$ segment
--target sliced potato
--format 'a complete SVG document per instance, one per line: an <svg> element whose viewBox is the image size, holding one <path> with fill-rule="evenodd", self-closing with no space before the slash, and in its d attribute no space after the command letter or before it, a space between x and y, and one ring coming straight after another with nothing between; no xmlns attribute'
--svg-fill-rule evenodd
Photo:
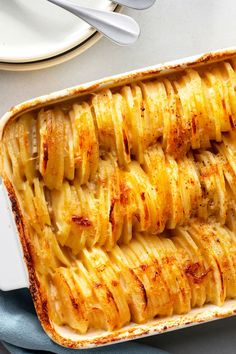
<svg viewBox="0 0 236 354"><path fill-rule="evenodd" d="M38 120L38 140L39 162L39 171L43 177L45 184L50 190L55 189L60 189L62 185L63 181L64 173L64 116L63 112L59 109L45 111L43 110L39 111Z"/></svg>

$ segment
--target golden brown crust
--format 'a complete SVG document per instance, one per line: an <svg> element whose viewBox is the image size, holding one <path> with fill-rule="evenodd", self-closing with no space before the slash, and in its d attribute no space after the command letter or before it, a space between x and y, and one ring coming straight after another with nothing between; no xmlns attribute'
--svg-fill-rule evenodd
<svg viewBox="0 0 236 354"><path fill-rule="evenodd" d="M164 331L171 328L171 325L167 326L163 325L162 329L141 329L120 330L118 334L114 333L100 337L101 339L76 341L66 339L59 335L50 322L48 311L47 297L40 286L35 270L33 248L28 235L27 226L20 208L20 205L13 186L6 174L2 171L3 180L8 192L9 197L11 201L12 207L24 254L24 258L28 269L30 286L30 290L38 316L46 332L57 342L70 348L77 348L111 343L118 340L131 339L136 338L141 335L147 335L152 332L152 333ZM112 86L119 86L127 82L139 80L144 77L147 78L169 70L173 70L177 71L183 69L183 65L177 64L171 66L170 64L163 68L149 70L144 73L128 74L125 78L119 79L113 79ZM52 97L49 99L37 99L32 102L26 103L18 107L11 109L10 120L22 113L31 109L42 106L46 103L51 104L58 101L58 97L54 98ZM69 90L62 94L59 100L64 100L74 96L90 94L100 88L105 83L99 82L86 87L80 87ZM194 62L185 63L185 66L190 67L201 64L206 64L223 59L227 56L234 56L235 52L227 54L221 53L203 55ZM197 264L186 267L186 272L196 283L201 282L210 270L201 274L197 273ZM87 226L91 226L91 221L86 218L82 218L75 215L71 220L77 224ZM125 133L124 138L126 153L129 149ZM196 132L195 118L193 117L192 123L193 129ZM222 317L232 314L232 309L224 313ZM121 194L122 201L126 202L126 193ZM220 313L216 313L214 317L221 317ZM144 289L144 297L147 302L147 296ZM182 142L183 134L180 134L179 138ZM110 217L112 223L112 209L111 207ZM219 272L222 278L222 273L219 265ZM181 324L191 324L186 321ZM109 83L111 79L108 79L105 84ZM145 195L141 195L142 201Z"/></svg>
<svg viewBox="0 0 236 354"><path fill-rule="evenodd" d="M24 259L27 266L29 278L29 287L32 298L39 318L45 328L51 328L50 321L48 316L47 305L47 301L43 299L44 297L41 291L39 282L38 282L37 278L33 258L33 248L29 238L27 235L27 226L22 213L20 207L14 188L10 180L6 175L3 179L4 184L7 190L10 201L11 202L12 210L15 220L24 254Z"/></svg>
<svg viewBox="0 0 236 354"><path fill-rule="evenodd" d="M153 324L147 329L141 325L130 329L125 328L106 335L99 335L99 338L93 339L71 340L61 336L50 322L47 303L47 298L40 287L36 274L33 261L32 246L28 237L27 236L27 227L23 217L17 197L11 182L6 176L3 176L4 183L7 189L19 235L23 249L25 262L27 266L29 277L30 291L38 317L46 333L57 343L63 346L74 349L79 348L89 348L126 340L130 340L144 336L160 333L176 328L193 325L214 319L227 317L236 314L236 306L222 311L219 309L213 313L209 312L203 313L202 316L198 314L194 315L182 315L175 320L154 320ZM198 266L192 265L186 268L186 273L192 277L198 284L206 276L210 269L200 276L195 273ZM146 300L146 293L144 288L144 297ZM171 262L169 258L167 262ZM143 290L143 284L141 283L142 288Z"/></svg>

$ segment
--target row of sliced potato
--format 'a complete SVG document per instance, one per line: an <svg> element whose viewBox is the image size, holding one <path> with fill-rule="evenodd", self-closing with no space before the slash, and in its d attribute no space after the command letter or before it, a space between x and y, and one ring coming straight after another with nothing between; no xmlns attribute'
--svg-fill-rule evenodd
<svg viewBox="0 0 236 354"><path fill-rule="evenodd" d="M140 82L124 87L114 94L109 89L94 95L91 101L91 108L93 112L98 133L99 143L106 150L115 151L118 157L119 165L124 167L130 162L130 156L142 164L146 148L155 142L160 138L165 151L175 157L182 157L191 148L196 149L210 147L210 140L221 141L223 132L228 132L234 130L236 123L236 102L235 95L236 75L235 71L236 62L232 60L216 64L201 70L188 69L182 72L178 76L149 81Z"/></svg>
<svg viewBox="0 0 236 354"><path fill-rule="evenodd" d="M180 227L173 231L171 237L136 234L129 245L115 246L110 252L106 252L103 248L95 247L91 249L84 248L72 267L59 267L45 277L44 281L48 283L48 301L50 318L59 325L67 325L81 333L85 333L92 328L107 330L113 330L121 327L132 321L138 323L144 323L148 320L158 316L166 316L187 313L191 308L203 306L206 302L222 306L226 298L236 298L236 237L234 232L217 224L200 223L196 221L188 227Z"/></svg>
<svg viewBox="0 0 236 354"><path fill-rule="evenodd" d="M132 159L142 164L144 162L146 149L159 139L165 152L175 158L180 158L186 155L189 149L210 148L211 141L222 142L222 133L232 131L236 125L236 100L235 96L236 78L236 61L232 60L216 64L207 68L197 70L188 69L174 77L165 78L137 83L122 88L115 93L108 89L95 94L85 102L74 104L69 113L59 108L45 110L41 110L36 118L35 113L27 113L7 126L4 136L4 145L12 170L14 182L18 188L22 188L22 182L25 178L31 183L38 170L43 178L46 186L50 189L60 189L64 179L71 181L75 179L82 185L93 180L98 169L99 157L103 155L104 151L113 153L117 158L119 167L126 168Z"/></svg>
<svg viewBox="0 0 236 354"><path fill-rule="evenodd" d="M41 274L46 274L49 270L53 270L62 264L65 266L69 266L71 261L71 256L66 250L61 247L58 241L58 238L52 226L51 220L52 218L50 208L48 208L48 195L46 195L43 182L36 178L34 178L32 187L28 181L25 182L22 194L23 203L26 217L28 220L26 234L29 242L32 246L32 256L34 261L37 266L37 271Z"/></svg>
<svg viewBox="0 0 236 354"><path fill-rule="evenodd" d="M120 169L114 156L110 153L99 160L98 170L93 181L83 186L76 180L72 183L64 181L60 190L49 190L39 178L34 178L32 184L27 181L23 183L22 195L26 214L31 225L37 233L42 234L45 227L51 227L60 245L69 247L77 255L84 247L103 246L109 250L118 242L122 244L128 244L132 237L133 232L147 232L151 234L159 234L166 229L173 229L178 226L187 224L191 218L197 217L204 222L210 221L217 222L221 224L230 223L230 219L236 211L236 195L234 191L234 186L236 182L236 169L232 155L236 145L235 132L223 137L223 142L214 146L215 151L205 150L190 152L182 159L176 160L170 155L165 155L159 143L147 149L144 158L144 162L142 166L136 161L131 161L126 170Z"/></svg>

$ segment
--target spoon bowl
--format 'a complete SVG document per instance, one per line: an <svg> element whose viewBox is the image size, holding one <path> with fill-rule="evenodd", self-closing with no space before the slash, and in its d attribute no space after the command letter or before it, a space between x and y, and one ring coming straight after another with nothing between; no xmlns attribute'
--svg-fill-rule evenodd
<svg viewBox="0 0 236 354"><path fill-rule="evenodd" d="M132 44L137 40L140 34L140 28L137 22L129 16L113 12L99 10L78 5L79 4L64 0L47 0L56 5L61 7L79 17L103 34L108 38L117 44L125 46Z"/></svg>

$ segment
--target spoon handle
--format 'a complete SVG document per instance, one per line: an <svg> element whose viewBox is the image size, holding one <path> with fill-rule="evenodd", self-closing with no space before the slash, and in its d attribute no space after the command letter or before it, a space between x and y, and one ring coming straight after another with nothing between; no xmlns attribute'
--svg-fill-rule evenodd
<svg viewBox="0 0 236 354"><path fill-rule="evenodd" d="M69 1L61 0L47 0L50 2L61 7L79 17L89 24L114 42L120 45L129 45L133 43L138 39L140 32L139 26L135 20L128 16L121 14L113 12L98 10L81 6Z"/></svg>
<svg viewBox="0 0 236 354"><path fill-rule="evenodd" d="M128 7L139 10L143 10L149 8L155 4L156 0L113 0L115 3Z"/></svg>

